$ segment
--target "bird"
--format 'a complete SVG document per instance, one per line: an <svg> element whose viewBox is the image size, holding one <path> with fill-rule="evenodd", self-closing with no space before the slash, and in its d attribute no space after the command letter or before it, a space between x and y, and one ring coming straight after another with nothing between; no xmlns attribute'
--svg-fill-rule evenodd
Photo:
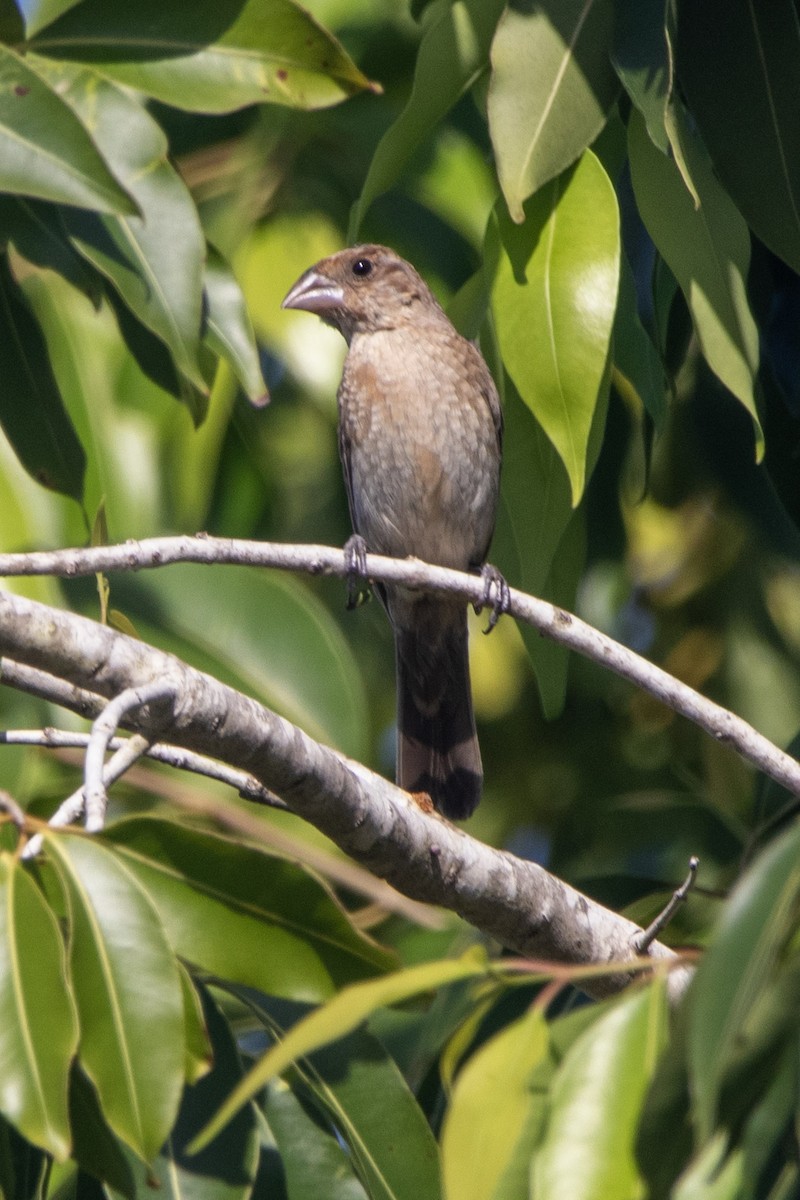
<svg viewBox="0 0 800 1200"><path fill-rule="evenodd" d="M338 391L339 447L354 534L347 545L354 571L364 577L366 552L401 558L411 557L439 566L484 573L486 604L494 595L492 626L508 594L504 579L486 561L495 524L502 457L503 417L495 382L476 344L460 335L415 267L384 245L362 244L325 257L303 273L283 300L282 308L312 312L343 335L348 347ZM376 586L394 633L397 699L397 783L411 794L427 793L439 813L452 820L469 818L479 801L484 777L471 697L466 603L461 599L412 591L399 585Z"/></svg>

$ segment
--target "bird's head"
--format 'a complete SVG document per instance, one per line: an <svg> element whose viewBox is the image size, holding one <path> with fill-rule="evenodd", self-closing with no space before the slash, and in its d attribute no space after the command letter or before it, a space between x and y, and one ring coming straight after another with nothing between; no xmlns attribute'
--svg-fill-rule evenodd
<svg viewBox="0 0 800 1200"><path fill-rule="evenodd" d="M282 307L313 312L340 331L349 343L354 334L394 328L409 321L418 321L426 314L439 317L443 314L431 291L413 267L389 248L371 243L341 251L320 261L304 273L292 287L282 303Z"/></svg>

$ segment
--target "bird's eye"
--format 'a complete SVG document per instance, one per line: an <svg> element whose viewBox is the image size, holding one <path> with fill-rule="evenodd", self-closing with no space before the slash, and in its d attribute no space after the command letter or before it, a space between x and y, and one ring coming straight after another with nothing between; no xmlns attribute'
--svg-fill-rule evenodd
<svg viewBox="0 0 800 1200"><path fill-rule="evenodd" d="M373 264L371 260L367 258L358 258L352 265L352 270L353 274L359 277L366 277L372 272Z"/></svg>

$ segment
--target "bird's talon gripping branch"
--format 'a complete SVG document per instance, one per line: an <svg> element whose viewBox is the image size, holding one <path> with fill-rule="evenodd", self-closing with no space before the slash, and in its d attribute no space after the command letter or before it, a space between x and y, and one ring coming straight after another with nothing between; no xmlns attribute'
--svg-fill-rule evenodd
<svg viewBox="0 0 800 1200"><path fill-rule="evenodd" d="M502 615L509 611L510 603L510 589L504 577L499 570L487 562L481 569L481 576L484 587L483 596L480 604L475 606L476 614L480 614L485 607L491 608L488 625L484 633L489 634L494 628Z"/></svg>
<svg viewBox="0 0 800 1200"><path fill-rule="evenodd" d="M344 551L347 572L346 579L347 596L346 606L349 611L358 607L369 599L371 594L367 577L367 567L366 563L367 547L365 539L358 534L352 534L345 544Z"/></svg>

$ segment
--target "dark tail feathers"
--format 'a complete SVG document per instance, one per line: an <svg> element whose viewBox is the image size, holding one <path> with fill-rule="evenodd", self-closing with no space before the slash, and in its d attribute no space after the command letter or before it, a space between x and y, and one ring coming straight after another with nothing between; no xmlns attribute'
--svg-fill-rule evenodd
<svg viewBox="0 0 800 1200"><path fill-rule="evenodd" d="M483 772L472 707L469 669L466 608L425 598L403 606L403 621L395 620L398 731L397 782L408 791L429 793L438 811L452 820L470 817L480 800Z"/></svg>

